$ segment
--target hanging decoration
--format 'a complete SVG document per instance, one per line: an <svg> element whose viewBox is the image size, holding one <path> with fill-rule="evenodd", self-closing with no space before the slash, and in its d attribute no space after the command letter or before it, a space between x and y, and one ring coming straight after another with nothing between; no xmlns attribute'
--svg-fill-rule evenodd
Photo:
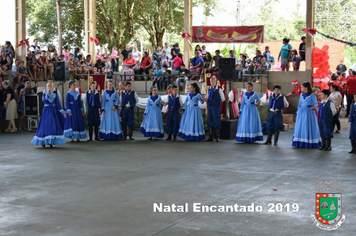
<svg viewBox="0 0 356 236"><path fill-rule="evenodd" d="M21 40L18 45L19 47L23 45L24 44L26 44L29 48L29 38L28 38L24 40Z"/></svg>
<svg viewBox="0 0 356 236"><path fill-rule="evenodd" d="M346 44L350 46L356 46L356 43L354 43L352 42L339 39L336 38L329 35L323 33L319 31L315 28L305 28L303 29L302 30L302 31L308 34L313 37L316 35L314 34L319 34L324 37L335 40L336 41Z"/></svg>
<svg viewBox="0 0 356 236"><path fill-rule="evenodd" d="M96 38L90 37L90 41L96 45L99 43L99 42L98 38Z"/></svg>
<svg viewBox="0 0 356 236"><path fill-rule="evenodd" d="M329 69L330 69L330 65L328 61L330 57L329 56L329 47L330 46L326 45L322 47L322 49L315 47L313 48L312 53L312 67L316 69L316 70L313 74L313 82L314 82L313 86L319 86L322 90L325 89L329 89L328 83L330 78L330 74Z"/></svg>

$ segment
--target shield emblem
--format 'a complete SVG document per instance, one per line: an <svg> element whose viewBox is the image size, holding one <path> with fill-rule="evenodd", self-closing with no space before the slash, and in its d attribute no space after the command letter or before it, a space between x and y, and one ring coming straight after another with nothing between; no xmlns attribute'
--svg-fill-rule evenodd
<svg viewBox="0 0 356 236"><path fill-rule="evenodd" d="M199 37L203 37L203 28L198 28L198 32L197 36Z"/></svg>
<svg viewBox="0 0 356 236"><path fill-rule="evenodd" d="M330 225L336 223L340 220L342 216L341 211L341 193L316 193L316 217L321 223Z"/></svg>

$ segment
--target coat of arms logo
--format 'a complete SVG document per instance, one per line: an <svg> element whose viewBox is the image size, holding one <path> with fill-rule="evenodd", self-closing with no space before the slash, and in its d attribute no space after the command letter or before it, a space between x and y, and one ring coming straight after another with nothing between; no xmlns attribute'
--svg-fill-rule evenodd
<svg viewBox="0 0 356 236"><path fill-rule="evenodd" d="M342 196L340 192L342 185L336 182L328 181L323 181L325 182L320 182L315 185L318 191L315 196L315 215L311 215L312 219L318 228L329 231L338 229L345 220L346 216L342 214ZM333 193L326 193L331 192Z"/></svg>

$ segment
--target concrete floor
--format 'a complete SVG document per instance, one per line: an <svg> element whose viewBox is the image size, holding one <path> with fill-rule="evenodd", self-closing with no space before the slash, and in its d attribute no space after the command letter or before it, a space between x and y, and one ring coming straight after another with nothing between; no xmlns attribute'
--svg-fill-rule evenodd
<svg viewBox="0 0 356 236"><path fill-rule="evenodd" d="M237 235L355 235L356 227L356 186L356 156L346 153L350 148L347 131L337 134L333 141L333 151L325 152L314 150L292 149L291 144L292 131L281 132L280 146L276 147L257 144L238 144L233 140L224 140L220 143L151 141L144 139L140 133L135 132L136 141L121 141L68 143L56 149L35 147L30 142L34 133L24 131L17 134L0 134L0 235L7 236L122 236L143 236L148 235L171 236L191 235L198 236ZM328 233L316 227L310 216L315 213L315 183L324 180L332 180L342 183L342 214L346 215L346 220L338 230ZM169 204L197 203L208 204L231 204L248 205L252 203L262 205L264 211L260 213L193 213L191 207L187 213L153 213L153 203ZM298 203L300 207L298 212L269 213L267 210L269 203Z"/></svg>

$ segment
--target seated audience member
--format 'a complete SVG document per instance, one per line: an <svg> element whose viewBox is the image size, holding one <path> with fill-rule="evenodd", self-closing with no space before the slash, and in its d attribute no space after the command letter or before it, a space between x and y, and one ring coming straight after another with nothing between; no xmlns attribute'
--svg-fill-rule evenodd
<svg viewBox="0 0 356 236"><path fill-rule="evenodd" d="M32 81L31 77L29 77L27 73L27 69L26 69L24 61L20 61L19 68L18 66L17 71L19 74L19 79L23 79L24 78L29 79L29 83L30 82Z"/></svg>
<svg viewBox="0 0 356 236"><path fill-rule="evenodd" d="M200 58L200 51L195 51L195 57L191 59L191 61L192 67L190 69L190 73L194 75L191 78L191 80L195 79L200 73L201 68L204 62L202 58L201 56ZM200 50L200 47L199 48Z"/></svg>
<svg viewBox="0 0 356 236"><path fill-rule="evenodd" d="M32 53L33 52L28 52L28 55L26 59L27 70L29 74L33 79L37 79L38 78L37 75L38 74L37 71L38 70L37 67L36 61Z"/></svg>
<svg viewBox="0 0 356 236"><path fill-rule="evenodd" d="M305 55L306 41L306 37L304 36L301 37L302 42L299 46L299 56L296 62L296 71L299 71L300 66L300 62L303 61L305 61Z"/></svg>
<svg viewBox="0 0 356 236"><path fill-rule="evenodd" d="M198 52L200 57L201 55L202 57L202 53L203 54L201 49L200 46L201 45L196 45L195 50L194 52Z"/></svg>
<svg viewBox="0 0 356 236"><path fill-rule="evenodd" d="M13 81L19 84L21 83L23 79L18 71L18 69L20 65L20 60L18 59L15 60L15 65L13 65L11 71L12 69L12 77Z"/></svg>
<svg viewBox="0 0 356 236"><path fill-rule="evenodd" d="M88 72L89 70L89 74L93 73L93 64L91 59L91 55L89 54L88 54L85 59L85 65Z"/></svg>
<svg viewBox="0 0 356 236"><path fill-rule="evenodd" d="M210 52L206 52L206 54L203 65L202 66L200 78L201 79L197 82L204 82L204 77L208 70L210 66L210 64L212 60L212 58ZM204 45L203 47L205 47Z"/></svg>
<svg viewBox="0 0 356 236"><path fill-rule="evenodd" d="M146 50L143 55L142 61L141 62L141 66L139 70L137 70L138 75L139 74L143 74L144 72L147 76L149 73L149 71L152 67L152 63L151 58ZM145 80L145 78L143 77L141 77L141 81Z"/></svg>
<svg viewBox="0 0 356 236"><path fill-rule="evenodd" d="M163 71L162 76L164 84L164 87L161 89L167 88L168 86L169 83L170 85L171 75L171 70L169 70L167 65L163 65Z"/></svg>
<svg viewBox="0 0 356 236"><path fill-rule="evenodd" d="M64 55L62 54L60 55L59 56L59 61L64 61Z"/></svg>
<svg viewBox="0 0 356 236"><path fill-rule="evenodd" d="M169 59L167 55L167 51L165 50L163 51L162 52L162 56L160 58L160 62L161 68L163 65L167 65L168 67L169 63Z"/></svg>
<svg viewBox="0 0 356 236"><path fill-rule="evenodd" d="M241 60L239 61L238 70L238 79L241 80L242 76L247 73L249 64L247 60L247 58L245 54L240 54L240 56ZM245 81L245 78L244 79Z"/></svg>
<svg viewBox="0 0 356 236"><path fill-rule="evenodd" d="M42 51L42 53L38 59L37 58L37 63L39 66L39 67L43 72L43 80L46 81L47 79L47 63L48 65L47 61L46 52L44 51Z"/></svg>
<svg viewBox="0 0 356 236"><path fill-rule="evenodd" d="M185 82L189 80L189 78L190 74L189 76L190 71L187 68L186 70L185 64L181 64L180 67L180 69L178 73L179 77L176 80L176 84L178 88L179 90L180 88L180 82Z"/></svg>
<svg viewBox="0 0 356 236"><path fill-rule="evenodd" d="M66 63L69 59L71 53L69 52L71 51L69 51L67 46L64 46L64 50L62 51L62 55L64 55L64 60Z"/></svg>
<svg viewBox="0 0 356 236"><path fill-rule="evenodd" d="M1 63L1 67L2 71L3 79L6 80L8 74L7 73L7 69L8 71L11 67L10 57L6 55L6 51L2 50L4 51L1 51L0 61Z"/></svg>
<svg viewBox="0 0 356 236"><path fill-rule="evenodd" d="M219 59L222 58L223 58L220 54L220 50L216 50L215 52L215 56L213 58L207 71L209 73L217 73L219 64ZM214 63L214 67L213 65Z"/></svg>
<svg viewBox="0 0 356 236"><path fill-rule="evenodd" d="M53 74L54 69L53 64L53 57L52 57L50 52L47 52L46 57L47 55L47 69L49 74L48 75L51 79Z"/></svg>
<svg viewBox="0 0 356 236"><path fill-rule="evenodd" d="M229 56L225 57L228 58L234 58L235 60L235 68L236 74L238 74L238 70L239 60L237 56L235 55L233 50L230 50L229 52Z"/></svg>
<svg viewBox="0 0 356 236"><path fill-rule="evenodd" d="M157 63L155 66L155 68L153 72L155 76L154 77L153 81L152 86L155 86L157 83L157 87L158 91L162 90L162 80L163 82L162 73L163 73L161 69L160 70L160 65Z"/></svg>
<svg viewBox="0 0 356 236"><path fill-rule="evenodd" d="M130 75L129 76L125 76L125 80L129 80L134 81L134 77L135 73L133 68L136 66L136 61L133 57L132 53L130 53L129 52L128 57L124 62L125 67L124 72L126 75Z"/></svg>
<svg viewBox="0 0 356 236"><path fill-rule="evenodd" d="M183 54L176 54L176 53L173 49L172 53L173 51L173 61L172 59L173 69L175 71L179 71L181 68L181 64L183 64L182 55Z"/></svg>
<svg viewBox="0 0 356 236"><path fill-rule="evenodd" d="M261 71L257 68L260 68L260 66L262 62L261 63L263 57L260 50L256 50L256 55L251 62L248 69L249 74L253 75L255 70L256 72L256 74L261 74Z"/></svg>
<svg viewBox="0 0 356 236"><path fill-rule="evenodd" d="M38 91L38 87L39 88L41 84L40 80L36 80L35 82L35 86L31 89L33 90L36 95Z"/></svg>
<svg viewBox="0 0 356 236"><path fill-rule="evenodd" d="M94 71L96 67L98 73L99 72L100 73L103 67L104 69L105 67L105 63L101 61L103 60L99 59L98 59L94 66Z"/></svg>
<svg viewBox="0 0 356 236"><path fill-rule="evenodd" d="M202 55L206 55L207 54L206 47L205 45L202 45Z"/></svg>
<svg viewBox="0 0 356 236"><path fill-rule="evenodd" d="M264 56L261 60L261 64L256 68L256 72L259 76L263 71L267 71L268 67L268 65L266 61L266 59ZM262 77L258 76L258 78L256 82L257 83L261 82L260 81L260 78Z"/></svg>
<svg viewBox="0 0 356 236"><path fill-rule="evenodd" d="M275 58L274 57L270 55L269 57L268 66L268 70L273 70L274 68L275 62Z"/></svg>

